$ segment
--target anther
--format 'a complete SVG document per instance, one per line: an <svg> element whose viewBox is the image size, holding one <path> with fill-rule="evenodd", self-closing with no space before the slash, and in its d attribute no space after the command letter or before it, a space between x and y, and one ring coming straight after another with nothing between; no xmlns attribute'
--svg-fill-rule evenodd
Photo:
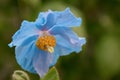
<svg viewBox="0 0 120 80"><path fill-rule="evenodd" d="M48 52L53 53L54 52L54 48L53 47L49 47L48 45Z"/></svg>
<svg viewBox="0 0 120 80"><path fill-rule="evenodd" d="M54 36L50 35L44 35L40 37L39 37L37 41L36 40L36 45L39 49L50 52L51 53L55 52L54 51L54 48L56 44L56 40Z"/></svg>

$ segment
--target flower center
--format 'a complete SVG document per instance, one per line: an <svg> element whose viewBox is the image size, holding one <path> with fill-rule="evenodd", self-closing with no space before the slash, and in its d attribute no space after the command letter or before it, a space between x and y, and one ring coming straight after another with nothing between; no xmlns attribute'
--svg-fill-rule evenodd
<svg viewBox="0 0 120 80"><path fill-rule="evenodd" d="M56 40L54 36L50 35L46 35L48 34L41 36L40 36L37 41L36 44L37 47L42 50L47 51L51 53L55 52L54 51L54 48L56 44Z"/></svg>

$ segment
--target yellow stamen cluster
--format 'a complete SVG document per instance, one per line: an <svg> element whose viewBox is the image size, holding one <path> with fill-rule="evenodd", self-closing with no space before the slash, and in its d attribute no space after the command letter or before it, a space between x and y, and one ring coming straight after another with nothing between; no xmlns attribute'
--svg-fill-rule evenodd
<svg viewBox="0 0 120 80"><path fill-rule="evenodd" d="M54 36L50 35L44 35L40 37L39 37L36 43L36 45L39 49L47 51L51 53L55 52L54 51L54 48L56 44L56 40Z"/></svg>

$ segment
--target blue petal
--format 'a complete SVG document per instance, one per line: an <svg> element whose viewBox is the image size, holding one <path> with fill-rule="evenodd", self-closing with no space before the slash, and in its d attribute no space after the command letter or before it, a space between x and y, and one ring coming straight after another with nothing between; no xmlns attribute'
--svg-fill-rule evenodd
<svg viewBox="0 0 120 80"><path fill-rule="evenodd" d="M47 21L45 25L44 26L44 30L47 30L54 26L56 21L55 22L55 17L53 13L51 13L53 12L49 13L47 17Z"/></svg>
<svg viewBox="0 0 120 80"><path fill-rule="evenodd" d="M36 19L35 23L37 27L41 28L46 22L46 17L47 13L43 12L40 12L37 19Z"/></svg>
<svg viewBox="0 0 120 80"><path fill-rule="evenodd" d="M19 30L13 35L12 39L13 41L8 45L11 47L15 46L19 44L20 44L21 41L25 39L23 38L27 38L31 36L39 36L40 34L39 35L40 30L37 28L33 22L23 21L21 26Z"/></svg>
<svg viewBox="0 0 120 80"><path fill-rule="evenodd" d="M54 27L56 28L52 29L51 34L54 34L56 36L57 42L57 46L61 52L61 55L66 55L70 53L75 51L76 52L80 52L82 49L82 45L85 44L86 41L85 38L79 38L70 28L66 27L62 28L64 27Z"/></svg>
<svg viewBox="0 0 120 80"><path fill-rule="evenodd" d="M16 59L18 63L23 69L28 71L32 73L36 73L36 72L33 66L33 59L36 54L37 54L36 50L35 41L31 41L31 43L29 40L29 44L26 40L24 43L27 42L26 44L22 44L18 46L15 47Z"/></svg>
<svg viewBox="0 0 120 80"><path fill-rule="evenodd" d="M35 22L36 26L40 28L42 30L47 30L52 28L53 27L62 26L71 27L80 26L82 21L81 18L76 18L70 10L69 8L65 8L67 9L61 12L60 10L60 12L54 11L49 10L48 12L41 12Z"/></svg>
<svg viewBox="0 0 120 80"><path fill-rule="evenodd" d="M56 25L59 25L69 27L80 26L82 21L81 22L81 18L76 18L70 10L69 8L65 8L67 9L62 12L55 12L56 16Z"/></svg>
<svg viewBox="0 0 120 80"><path fill-rule="evenodd" d="M35 22L35 24L39 27L41 28L39 29L43 30L47 30L52 27L55 23L55 17L52 11L50 10L47 12L41 12ZM42 27L40 27L40 26L41 26Z"/></svg>
<svg viewBox="0 0 120 80"><path fill-rule="evenodd" d="M79 37L79 38L81 45L81 46L85 44L86 44L86 39L82 37Z"/></svg>
<svg viewBox="0 0 120 80"><path fill-rule="evenodd" d="M36 54L33 60L33 64L36 71L39 75L41 77L46 76L44 75L48 72L51 62L52 64L53 58L53 54L46 52L41 50L41 51L37 53L37 56Z"/></svg>
<svg viewBox="0 0 120 80"><path fill-rule="evenodd" d="M56 37L57 41L56 39L57 43L56 46L59 51L59 55L61 56L70 54L70 53L75 51L75 48L70 45L69 42L59 35L56 35Z"/></svg>
<svg viewBox="0 0 120 80"><path fill-rule="evenodd" d="M53 59L51 64L49 65L51 66L55 65L60 55L60 53L59 48L58 50L56 46L54 49L54 53L52 53L53 55Z"/></svg>

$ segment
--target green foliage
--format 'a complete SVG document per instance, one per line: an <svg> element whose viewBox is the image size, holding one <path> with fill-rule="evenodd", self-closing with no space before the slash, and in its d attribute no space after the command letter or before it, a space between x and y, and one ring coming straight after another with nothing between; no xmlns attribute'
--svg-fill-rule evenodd
<svg viewBox="0 0 120 80"><path fill-rule="evenodd" d="M41 79L39 80L59 80L59 76L57 71L55 67L52 67L45 76L46 77L44 77Z"/></svg>

